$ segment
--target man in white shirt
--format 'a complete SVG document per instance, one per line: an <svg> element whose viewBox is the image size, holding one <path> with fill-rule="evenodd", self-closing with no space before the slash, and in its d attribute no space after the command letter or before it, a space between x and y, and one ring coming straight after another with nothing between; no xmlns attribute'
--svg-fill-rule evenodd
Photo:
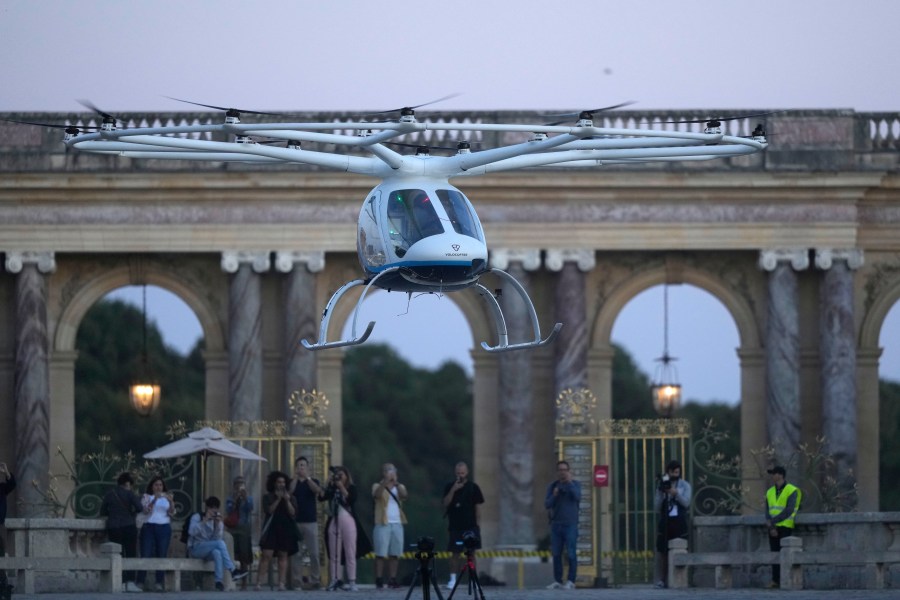
<svg viewBox="0 0 900 600"><path fill-rule="evenodd" d="M395 589L401 587L396 579L399 565L399 557L403 552L404 531L402 526L407 522L402 506L407 497L407 491L404 485L399 483L396 467L390 463L385 463L382 470L382 480L372 485L372 493L375 505L375 524L373 534L374 539L376 588L381 590L384 586L383 576L385 559L387 556L389 577L388 587Z"/></svg>

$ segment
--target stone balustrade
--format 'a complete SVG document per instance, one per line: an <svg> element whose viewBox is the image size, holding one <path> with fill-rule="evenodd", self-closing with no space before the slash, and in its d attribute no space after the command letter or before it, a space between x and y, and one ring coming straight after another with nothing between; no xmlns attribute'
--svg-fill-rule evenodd
<svg viewBox="0 0 900 600"><path fill-rule="evenodd" d="M760 155L694 163L680 162L604 166L606 170L642 170L671 171L724 170L747 171L848 169L853 170L891 170L900 165L900 112L858 113L851 110L785 110L761 117L747 117L721 122L727 135L748 136L758 123L763 123L769 135L769 151ZM0 115L0 172L107 171L258 171L260 166L237 163L143 160L68 152L62 142L62 130L11 123L7 121L25 121L82 126L98 126L97 116L90 113L51 113L17 112ZM664 130L701 131L704 123L673 123L669 121L701 120L713 115L736 115L766 113L766 109L683 109L643 111L636 110L599 113L594 116L595 126L617 128L651 128ZM530 136L525 133L442 131L425 131L406 135L405 143L447 146L464 139L487 147L523 141ZM542 113L519 111L498 111L436 112L420 112L419 120L453 123L544 123L552 120ZM127 112L116 115L122 127L187 125L219 123L223 116L213 112ZM333 133L353 134L353 129L341 129L341 124L360 119L359 115L333 112L292 114L292 120L300 122L335 122ZM265 170L314 171L319 168L300 165L267 165ZM320 151L334 151L334 145L309 142L303 148ZM258 122L284 120L253 115ZM208 139L221 139L211 134L203 134Z"/></svg>
<svg viewBox="0 0 900 600"><path fill-rule="evenodd" d="M844 552L849 557L863 557L867 554L895 553L900 551L900 512L821 513L805 514L801 512L797 517L796 535L801 538L803 551L811 554ZM768 539L762 515L719 517L696 517L693 522L693 537L688 549L693 553L769 553ZM812 589L860 589L872 586L870 570L859 565L803 565L803 586ZM734 587L762 587L770 581L770 568L750 565L735 566L731 570L731 582ZM692 584L699 587L712 587L716 584L714 569L695 569ZM885 569L886 586L893 587L900 585L900 568L894 565Z"/></svg>

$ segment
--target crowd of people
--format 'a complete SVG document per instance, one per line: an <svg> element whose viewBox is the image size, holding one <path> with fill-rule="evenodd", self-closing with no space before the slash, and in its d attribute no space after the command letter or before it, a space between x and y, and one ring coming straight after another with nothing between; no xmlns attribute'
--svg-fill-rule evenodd
<svg viewBox="0 0 900 600"><path fill-rule="evenodd" d="M295 460L293 476L276 469L268 474L260 507L262 519L258 542L260 553L255 590L266 584L275 589L322 589L318 517L320 506L326 506L325 545L330 570L326 590L357 591L357 560L374 550L376 589L399 588L398 576L399 560L404 551L405 503L410 496L393 463L383 464L380 479L371 485L374 519L371 541L355 510L360 493L347 466L332 466L324 483L312 476L308 458L301 456ZM213 562L216 589L223 590L225 571L246 590L253 561L252 520L257 511L243 476L237 476L224 507L217 496L206 497L203 511L188 516L184 529L187 556ZM176 504L162 477L152 477L142 494L134 490L135 482L130 472L119 474L115 487L104 496L101 506L109 540L122 545L122 557L158 557L168 557ZM548 513L554 579L549 589L574 589L577 578L577 545L581 483L574 478L568 461L558 461L556 478L547 486L544 505ZM480 519L484 496L479 486L470 479L468 465L461 461L454 466L454 478L444 486L442 501L448 529L448 550L451 556L448 589L455 589L458 575L473 567L475 552L481 548ZM657 587L667 588L668 544L674 538L687 538L692 488L682 476L682 464L672 459L655 485L654 506L658 519L655 569ZM773 484L765 495L766 524L772 552L779 550L781 539L792 534L803 493L788 481L785 467L774 466L768 470ZM0 554L5 555L7 497L15 488L17 481L4 462L0 464ZM124 592L164 591L164 572L158 571L152 584L147 581L147 572L123 572ZM226 530L233 536L233 558L225 541ZM772 587L779 586L780 572L774 565ZM7 585L5 572L0 569L0 586ZM569 566L564 580L564 559Z"/></svg>

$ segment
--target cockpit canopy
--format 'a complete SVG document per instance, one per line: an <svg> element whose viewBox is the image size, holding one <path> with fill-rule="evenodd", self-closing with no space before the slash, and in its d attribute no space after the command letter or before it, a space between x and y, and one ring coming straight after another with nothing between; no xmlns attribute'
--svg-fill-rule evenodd
<svg viewBox="0 0 900 600"><path fill-rule="evenodd" d="M470 237L484 245L484 237L481 225L471 204L462 192L445 183L440 187L396 187L383 184L375 188L369 195L363 205L359 221L358 252L361 264L367 272L378 271L393 263L402 263L411 247L421 240L443 234Z"/></svg>

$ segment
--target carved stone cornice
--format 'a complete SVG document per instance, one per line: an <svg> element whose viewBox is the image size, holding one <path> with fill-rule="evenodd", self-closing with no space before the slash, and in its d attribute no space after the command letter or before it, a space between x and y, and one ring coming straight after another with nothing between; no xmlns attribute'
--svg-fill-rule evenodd
<svg viewBox="0 0 900 600"><path fill-rule="evenodd" d="M781 249L765 249L760 251L758 264L761 269L771 272L776 268L779 262L785 262L790 261L792 268L796 271L806 270L809 266L809 254L807 248L785 248Z"/></svg>
<svg viewBox="0 0 900 600"><path fill-rule="evenodd" d="M835 260L845 260L849 269L854 270L859 269L864 263L864 253L862 249L856 248L841 249L827 248L817 248L815 252L815 267L822 270L827 270L831 268Z"/></svg>
<svg viewBox="0 0 900 600"><path fill-rule="evenodd" d="M544 264L551 271L557 272L562 270L565 262L576 262L580 271L587 272L593 269L596 265L596 259L594 250L590 249L547 249Z"/></svg>
<svg viewBox="0 0 900 600"><path fill-rule="evenodd" d="M501 248L490 251L490 265L501 270L506 270L511 262L521 262L523 267L527 271L534 271L540 268L541 264L541 254L540 249L511 249Z"/></svg>
<svg viewBox="0 0 900 600"><path fill-rule="evenodd" d="M267 272L270 268L271 263L269 251L222 251L221 266L222 270L228 273L236 273L242 263L249 263L254 272L259 273Z"/></svg>
<svg viewBox="0 0 900 600"><path fill-rule="evenodd" d="M323 251L277 251L275 254L275 268L278 272L285 273L289 273L297 263L305 263L307 270L311 273L317 273L323 271L325 264L325 256Z"/></svg>
<svg viewBox="0 0 900 600"><path fill-rule="evenodd" d="M7 271L11 273L19 273L25 264L35 264L40 272L46 274L56 271L55 253L52 251L6 251L5 267Z"/></svg>

